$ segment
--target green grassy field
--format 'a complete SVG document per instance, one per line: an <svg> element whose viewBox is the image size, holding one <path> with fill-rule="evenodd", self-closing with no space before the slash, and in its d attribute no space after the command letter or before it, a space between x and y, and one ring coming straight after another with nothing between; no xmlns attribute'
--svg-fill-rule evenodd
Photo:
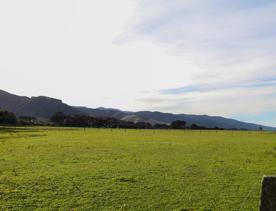
<svg viewBox="0 0 276 211"><path fill-rule="evenodd" d="M7 130L2 128L0 132L0 210L32 210L36 209L51 210L59 209L64 210L258 210L259 196L262 176L276 174L276 133L257 132L205 131L164 131L142 130L80 129L37 128L29 129L25 128Z"/></svg>

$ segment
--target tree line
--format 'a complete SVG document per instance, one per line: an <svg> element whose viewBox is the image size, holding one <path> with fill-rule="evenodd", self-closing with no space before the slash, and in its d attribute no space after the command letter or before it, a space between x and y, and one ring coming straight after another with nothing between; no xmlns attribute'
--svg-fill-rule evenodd
<svg viewBox="0 0 276 211"><path fill-rule="evenodd" d="M138 129L192 129L205 130L210 129L223 130L223 128L216 127L214 128L209 128L201 126L194 124L187 126L186 122L181 120L174 121L170 125L166 124L158 124L152 125L149 123L143 122L139 122L135 123L133 122L120 120L115 118L101 117L94 117L82 115L68 116L61 112L57 112L51 117L51 121L55 126L74 127L80 127L103 128L115 128Z"/></svg>
<svg viewBox="0 0 276 211"><path fill-rule="evenodd" d="M152 125L149 123L143 122L139 122L135 123L133 122L120 120L115 118L103 117L94 117L83 115L73 115L75 116L66 115L62 112L58 112L53 115L48 123L43 122L39 122L36 117L22 116L17 118L12 112L4 111L0 110L0 125L22 126L41 125L55 126L66 127L75 127L106 128L114 128L137 129L194 129L202 130L213 129L220 130L224 129L216 127L214 128L209 128L201 126L194 124L188 126L185 121L179 120L175 121L170 124L158 124Z"/></svg>
<svg viewBox="0 0 276 211"><path fill-rule="evenodd" d="M40 122L38 122L37 118L33 117L26 116L22 116L17 118L14 113L6 111L0 110L0 125L5 126L19 126L36 125L42 125L42 123Z"/></svg>

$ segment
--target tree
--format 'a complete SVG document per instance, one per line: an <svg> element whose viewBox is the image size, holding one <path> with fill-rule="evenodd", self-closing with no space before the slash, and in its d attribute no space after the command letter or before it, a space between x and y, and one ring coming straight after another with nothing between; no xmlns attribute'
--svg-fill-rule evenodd
<svg viewBox="0 0 276 211"><path fill-rule="evenodd" d="M0 111L0 124L5 125L16 125L17 123L17 119L15 115L11 112L5 111Z"/></svg>
<svg viewBox="0 0 276 211"><path fill-rule="evenodd" d="M19 120L20 125L34 125L38 123L38 122L36 117L28 116L20 116L18 120Z"/></svg>
<svg viewBox="0 0 276 211"><path fill-rule="evenodd" d="M185 129L186 127L186 122L184 121L178 120L171 123L171 128L174 129Z"/></svg>
<svg viewBox="0 0 276 211"><path fill-rule="evenodd" d="M65 122L66 117L63 112L56 112L51 118L51 122L60 126L62 126Z"/></svg>
<svg viewBox="0 0 276 211"><path fill-rule="evenodd" d="M169 125L163 124L155 124L154 127L154 129L168 129L171 127Z"/></svg>
<svg viewBox="0 0 276 211"><path fill-rule="evenodd" d="M261 125L259 128L259 131L263 131L263 127Z"/></svg>
<svg viewBox="0 0 276 211"><path fill-rule="evenodd" d="M135 125L136 128L139 129L152 129L152 125L150 123L142 122L137 122Z"/></svg>

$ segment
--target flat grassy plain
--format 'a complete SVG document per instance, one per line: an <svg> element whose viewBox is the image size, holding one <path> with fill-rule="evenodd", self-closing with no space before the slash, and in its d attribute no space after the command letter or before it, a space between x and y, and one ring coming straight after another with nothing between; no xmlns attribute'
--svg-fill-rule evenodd
<svg viewBox="0 0 276 211"><path fill-rule="evenodd" d="M276 174L276 134L271 132L207 131L139 130L95 129L45 128L20 128L14 129L0 128L0 210L144 210L258 210L258 207L262 176Z"/></svg>

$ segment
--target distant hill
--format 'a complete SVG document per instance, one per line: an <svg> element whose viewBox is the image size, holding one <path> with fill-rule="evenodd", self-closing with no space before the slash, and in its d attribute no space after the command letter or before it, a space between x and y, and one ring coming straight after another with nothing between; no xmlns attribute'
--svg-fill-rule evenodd
<svg viewBox="0 0 276 211"><path fill-rule="evenodd" d="M195 124L207 127L217 127L229 129L237 129L256 130L261 126L257 124L248 123L222 117L218 116L196 115L180 114L176 114L157 112L144 111L136 112L122 111L117 109L100 107L95 109L91 108L71 106L64 103L60 100L44 96L32 97L19 96L0 90L0 108L12 112L17 116L31 116L46 120L50 118L55 112L62 112L67 115L86 115L96 117L110 117L126 121L135 122L145 122L153 124L169 124L174 121L179 120L183 120L187 122L187 125ZM262 126L264 130L276 130L276 128L264 126Z"/></svg>
<svg viewBox="0 0 276 211"><path fill-rule="evenodd" d="M0 90L0 108L10 111L15 113L15 111L26 104L28 104L30 102L30 98L24 96L20 96L14 95L4 91Z"/></svg>
<svg viewBox="0 0 276 211"><path fill-rule="evenodd" d="M186 121L187 125L197 124L198 125L213 128L213 127L217 127L229 129L239 129L254 130L258 130L260 126L261 125L238 121L233 119L226 118L218 116L198 115L179 114L175 114L156 112L143 111L141 112L134 113L138 116L142 118L149 119L153 119L156 121L161 122L170 123L177 120L182 120ZM262 126L264 130L274 130L276 129L272 127Z"/></svg>
<svg viewBox="0 0 276 211"><path fill-rule="evenodd" d="M82 112L66 104L65 104L60 100L52 98L42 96L29 98L24 96L20 96L14 95L4 91L0 90L0 108L14 113L17 116L29 116L36 117L42 119L49 119L55 112L60 111L61 111L68 115L83 114Z"/></svg>
<svg viewBox="0 0 276 211"><path fill-rule="evenodd" d="M77 110L81 112L86 114L87 115L95 117L110 117L118 119L121 119L124 118L127 114L128 116L127 112L124 112L120 110L116 109L110 109L98 108L94 109L85 107L73 107Z"/></svg>

